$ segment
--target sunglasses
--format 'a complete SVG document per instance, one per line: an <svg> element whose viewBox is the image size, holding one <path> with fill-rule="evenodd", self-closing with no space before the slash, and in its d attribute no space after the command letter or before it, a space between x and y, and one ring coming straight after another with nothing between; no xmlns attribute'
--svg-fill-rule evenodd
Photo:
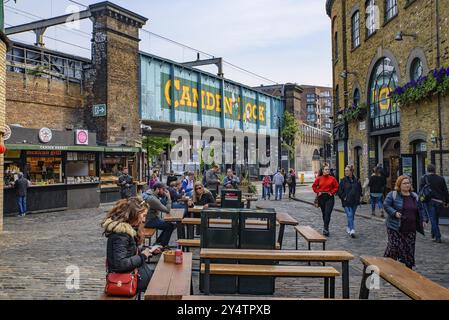
<svg viewBox="0 0 449 320"><path fill-rule="evenodd" d="M195 190L199 190L204 189L202 187L199 187L195 188Z"/></svg>

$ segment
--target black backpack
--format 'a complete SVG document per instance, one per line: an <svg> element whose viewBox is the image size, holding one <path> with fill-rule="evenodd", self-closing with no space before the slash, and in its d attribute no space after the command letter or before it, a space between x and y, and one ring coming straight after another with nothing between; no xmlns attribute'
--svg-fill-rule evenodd
<svg viewBox="0 0 449 320"><path fill-rule="evenodd" d="M423 203L426 203L431 201L432 197L431 198L432 192L432 190L428 180L428 176L426 174L424 177L425 180L424 181L425 185L423 186L419 192L419 201Z"/></svg>

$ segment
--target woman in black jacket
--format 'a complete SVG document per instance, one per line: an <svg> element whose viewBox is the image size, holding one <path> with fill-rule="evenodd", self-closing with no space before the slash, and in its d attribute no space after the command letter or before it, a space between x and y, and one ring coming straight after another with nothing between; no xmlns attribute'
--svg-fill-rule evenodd
<svg viewBox="0 0 449 320"><path fill-rule="evenodd" d="M149 257L159 252L159 247L147 248L142 251L138 248L143 242L144 238L142 232L142 228L145 221L148 208L147 204L140 198L135 197L128 199L123 199L117 202L116 206L108 213L102 224L104 230L104 234L107 238L107 272L124 273L132 273L137 267L139 276L137 290L138 295L146 290L152 275L152 272L146 262Z"/></svg>
<svg viewBox="0 0 449 320"><path fill-rule="evenodd" d="M372 215L375 216L376 203L381 211L381 217L384 217L383 200L383 195L385 192L386 184L386 180L382 173L382 168L376 168L374 174L370 177L368 185L370 189L370 199L372 211Z"/></svg>
<svg viewBox="0 0 449 320"><path fill-rule="evenodd" d="M202 183L199 182L195 183L194 188L192 200L189 201L188 204L189 207L193 207L194 205L199 206L203 206L204 210L205 209L209 207L217 207L216 201L214 197L211 192L207 189L206 189Z"/></svg>
<svg viewBox="0 0 449 320"><path fill-rule="evenodd" d="M362 195L362 190L361 185L358 179L353 174L354 170L353 166L347 166L345 169L345 177L340 181L338 193L337 193L342 202L343 207L347 216L348 222L346 230L349 235L353 238L355 237L354 222L355 213L357 208L360 204L360 199Z"/></svg>

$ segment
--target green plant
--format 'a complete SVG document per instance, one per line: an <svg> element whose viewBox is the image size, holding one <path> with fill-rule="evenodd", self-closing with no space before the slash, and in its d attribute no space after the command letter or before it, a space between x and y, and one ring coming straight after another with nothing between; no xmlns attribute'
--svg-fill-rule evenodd
<svg viewBox="0 0 449 320"><path fill-rule="evenodd" d="M49 72L49 67L46 65L37 65L37 66L31 69L27 69L26 73L35 76L40 76L47 73L48 70Z"/></svg>
<svg viewBox="0 0 449 320"><path fill-rule="evenodd" d="M288 151L290 159L294 159L295 153L295 140L297 136L300 132L300 124L293 114L287 111L284 114L283 125L281 131L281 135L283 140L282 147Z"/></svg>
<svg viewBox="0 0 449 320"><path fill-rule="evenodd" d="M367 111L367 107L366 103L359 103L358 105L354 105L344 110L343 117L347 122L355 120L361 120L361 118L365 115Z"/></svg>
<svg viewBox="0 0 449 320"><path fill-rule="evenodd" d="M159 156L160 154L164 152L167 146L174 146L175 144L174 142L170 141L170 139L166 137L145 136L142 142L142 146L147 152L147 159L149 164L153 163L152 162L153 157Z"/></svg>

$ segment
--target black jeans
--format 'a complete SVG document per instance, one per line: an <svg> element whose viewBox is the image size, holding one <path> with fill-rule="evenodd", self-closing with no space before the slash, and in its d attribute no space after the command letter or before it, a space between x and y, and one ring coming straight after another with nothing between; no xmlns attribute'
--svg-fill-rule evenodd
<svg viewBox="0 0 449 320"><path fill-rule="evenodd" d="M319 205L322 212L322 214L324 225L324 230L329 231L329 224L331 219L331 215L334 207L335 201L335 200L334 196L330 196L327 194L322 194L319 198Z"/></svg>
<svg viewBox="0 0 449 320"><path fill-rule="evenodd" d="M157 243L163 246L167 246L169 243L172 233L176 226L172 223L164 221L157 217L150 220L146 222L145 227L148 228L153 228L157 229L162 230L161 234L159 236L156 240L156 244Z"/></svg>
<svg viewBox="0 0 449 320"><path fill-rule="evenodd" d="M137 289L137 293L145 292L153 274L153 272L150 268L150 266L146 263L144 263L138 270L138 276L139 274Z"/></svg>
<svg viewBox="0 0 449 320"><path fill-rule="evenodd" d="M289 185L289 197L294 196L295 196L296 192L296 183L292 183L290 184Z"/></svg>

